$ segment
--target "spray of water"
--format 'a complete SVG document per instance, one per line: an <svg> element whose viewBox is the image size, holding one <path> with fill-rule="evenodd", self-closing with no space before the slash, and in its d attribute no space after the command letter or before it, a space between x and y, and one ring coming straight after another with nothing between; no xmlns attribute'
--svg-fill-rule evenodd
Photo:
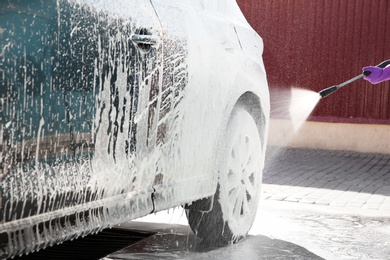
<svg viewBox="0 0 390 260"><path fill-rule="evenodd" d="M320 99L320 95L316 92L308 90L303 89L293 88L291 91L291 101L290 105L289 110L290 115L293 126L294 132L298 131L303 124L311 113Z"/></svg>
<svg viewBox="0 0 390 260"><path fill-rule="evenodd" d="M270 139L270 144L273 146L283 147L287 145L303 125L317 104L320 99L320 95L316 92L298 88L292 88L290 89L281 89L273 90L271 94L271 129L269 137Z"/></svg>
<svg viewBox="0 0 390 260"><path fill-rule="evenodd" d="M271 123L264 171L272 171L273 167L279 164L279 160L283 160L283 152L300 129L302 127L320 99L320 95L313 91L296 88L277 90L274 88L271 93Z"/></svg>
<svg viewBox="0 0 390 260"><path fill-rule="evenodd" d="M320 99L320 95L316 92L309 90L297 88L291 88L293 89L282 90L278 90L273 92L272 103L271 101L272 111L272 118L276 118L288 120L291 122L293 128L292 129L294 133L298 131L311 113L317 104Z"/></svg>

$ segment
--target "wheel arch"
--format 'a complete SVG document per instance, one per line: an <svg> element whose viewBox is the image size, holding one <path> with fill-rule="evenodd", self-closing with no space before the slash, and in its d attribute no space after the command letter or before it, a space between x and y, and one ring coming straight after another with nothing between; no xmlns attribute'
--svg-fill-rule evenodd
<svg viewBox="0 0 390 260"><path fill-rule="evenodd" d="M220 201L230 201L230 198L225 195L229 193L226 188L221 188L224 183L226 183L226 178L221 178L225 181L220 182L221 177L221 173L226 173L228 168L218 168L220 162L224 164L228 161L224 159L230 150L229 140L236 140L232 136L237 130L246 133L245 129L251 129L250 133L256 134L254 127L257 128L259 136L254 147L262 146L258 149L249 149L252 150L257 150L256 159L261 153L265 153L265 149L268 132L268 118L266 104L263 104L261 98L250 90L242 94L230 104L229 109L225 110L225 115L223 129L228 129L232 126L232 131L222 136L217 147L219 156L215 162L217 167L214 172L218 173L218 180L216 183L216 190L214 195L194 202L186 207L188 220L191 227L195 233L208 243L214 243L218 244L233 243L242 239L247 233L256 213L250 213L242 219L251 220L237 223L250 223L249 228L240 224L236 225L235 218L231 219L230 209L226 210L226 203L220 203ZM220 236L214 241L214 235L210 241L209 237L210 231L209 229L210 223ZM259 191L256 187L257 195L252 197L256 206L248 208L257 208L257 204L259 199ZM253 177L253 181L261 185L262 172L257 171L259 180ZM248 125L238 118L245 118L254 121ZM217 221L216 216L226 216ZM241 125L248 126L248 128L241 128ZM264 163L261 167L256 169L262 170ZM239 183L244 185L243 179ZM237 172L244 172L240 170Z"/></svg>
<svg viewBox="0 0 390 260"><path fill-rule="evenodd" d="M223 122L221 130L225 132L228 126L232 116L235 108L240 107L244 107L249 113L253 118L256 124L262 144L262 148L263 152L265 152L268 136L269 117L267 107L266 101L262 101L262 99L255 93L249 90L242 93L235 98L226 109L226 113ZM224 138L220 138L216 141L215 148L215 153L218 154L218 152L224 149ZM213 186L216 191L217 187L219 177L219 173L215 175ZM213 172L218 172L218 166L220 158L217 157L215 161L214 168Z"/></svg>
<svg viewBox="0 0 390 260"><path fill-rule="evenodd" d="M238 99L232 110L233 111L236 106L242 106L246 108L246 109L251 115L254 119L259 132L259 133L263 146L265 146L267 141L268 132L267 128L268 126L267 117L264 110L262 105L261 100L255 93L248 91L244 93L238 98Z"/></svg>

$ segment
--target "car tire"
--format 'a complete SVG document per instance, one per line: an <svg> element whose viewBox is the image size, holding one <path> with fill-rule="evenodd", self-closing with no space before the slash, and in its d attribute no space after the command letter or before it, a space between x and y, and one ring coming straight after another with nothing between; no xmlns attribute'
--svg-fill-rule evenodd
<svg viewBox="0 0 390 260"><path fill-rule="evenodd" d="M197 200L187 207L187 216L189 224L194 233L209 245L223 245L237 242L246 236L254 220L258 206L264 159L261 138L257 127L255 121L249 112L243 107L239 106L234 109L230 118L227 129L222 139L223 145L220 146L218 164L219 177L216 192L213 197L207 199Z"/></svg>

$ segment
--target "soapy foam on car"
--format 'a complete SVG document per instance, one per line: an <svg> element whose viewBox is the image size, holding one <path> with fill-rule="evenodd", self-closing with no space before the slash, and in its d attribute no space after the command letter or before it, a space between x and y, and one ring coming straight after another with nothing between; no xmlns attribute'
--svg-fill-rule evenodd
<svg viewBox="0 0 390 260"><path fill-rule="evenodd" d="M75 161L66 167L60 166L45 170L44 165L38 164L34 169L37 173L36 181L39 188L37 197L40 198L42 194L59 193L61 188L70 189L77 192L85 187L91 188L98 195L95 200L56 210L47 214L36 215L32 214L25 218L8 223L0 223L1 231L6 231L10 245L2 253L12 256L18 253L37 250L52 243L54 237L56 242L86 234L90 231L95 232L108 226L128 220L129 216L144 215L150 212L151 201L150 194L154 191L146 190L141 194L136 194L137 187L151 187L157 170L163 173L162 177L172 185L181 183L175 177L195 172L210 177L209 171L205 171L207 162L197 159L205 157L193 153L195 147L200 147L199 140L203 137L202 142L208 144L214 142L219 129L215 128L211 131L206 127L199 127L199 122L187 123L198 117L194 115L215 113L215 117L207 116L208 121L201 123L205 125L216 123L212 120L222 115L216 112L223 102L218 100L213 103L204 104L197 100L202 89L190 83L186 84L187 77L186 70L204 60L204 76L211 71L225 76L227 82L241 83L240 79L233 78L233 73L228 73L241 67L239 63L244 62L241 54L237 52L237 62L232 69L228 66L212 67L211 57L226 58L225 47L211 37L212 30L199 26L192 21L201 18L191 13L192 17L187 22L195 25L189 35L180 35L185 39L201 33L209 41L207 50L201 52L205 57L196 57L189 55L187 61L183 58L187 55L179 45L186 43L180 42L181 36L173 42L166 42L165 46L171 48L172 54L164 50L165 59L159 63L171 75L172 83L168 84L158 81L159 87L172 86L167 89L160 89L159 97L165 96L173 103L155 103L169 109L162 121L170 135L164 138L170 142L158 142L157 137L149 138L140 135L148 130L140 128L138 139L144 138L150 144L159 145L148 161L142 160L142 155L150 151L150 147L142 147L138 150L141 154L137 158L129 153L128 158L123 150L127 148L124 143L131 140L127 133L132 133L130 113L131 109L130 98L124 93L128 90L120 87L112 89L128 99L114 100L115 93L110 91L109 77L105 84L94 86L93 92L97 91L96 111L92 120L91 138L93 142L98 138L102 142L97 145L98 153L91 161ZM128 39L121 38L120 31L109 36L110 52L102 53L101 47L96 48L100 56L95 60L95 76L112 77L113 65L118 61L117 81L127 81L124 74L129 68L125 62ZM25 197L36 184L20 182L17 186L11 185L14 180L10 180L9 187L19 189L10 193L10 203ZM134 119L139 126L147 127L146 121L161 113L156 109L138 111ZM65 224L54 220L40 235L31 225L65 215ZM179 106L182 98L199 106L195 109L178 114L172 109ZM216 93L213 87L221 84L219 77L205 78L201 83L213 86L209 89L211 97ZM89 218L89 222L78 222L76 227L71 225L69 217L74 212ZM132 104L140 109L154 105L154 100L140 98L138 104ZM141 85L142 94L150 94L152 77L148 77ZM107 134L109 127L114 127L124 117L124 132L118 131ZM130 22L124 24L119 24L116 16L112 21L117 27L136 26ZM35 132L35 136L42 136L49 121L42 121L42 131ZM101 63L103 58L108 59L109 70L103 71ZM64 176L63 182L46 177L50 174ZM73 22L73 35L79 33L78 21L76 18ZM174 201L176 196L168 191L164 196L167 200ZM106 4L95 8L106 9L113 6L105 1L99 1ZM198 188L195 181L193 187L185 187L189 189L207 190L206 186ZM184 95L188 85L194 95ZM204 154L211 154L211 145L204 149ZM100 96L102 87L109 94L104 97ZM69 115L82 115L75 109ZM122 1L114 6L132 4ZM165 160L167 155L173 155L175 159ZM84 175L81 183L78 175L81 171ZM179 146L176 140L180 140L187 145ZM197 169L186 169L185 165L191 165ZM28 234L24 239L20 239L20 233ZM105 23L104 17L99 17L98 22ZM105 120L110 120L111 124L98 123ZM188 48L205 47L194 44ZM157 122L152 120L155 124L153 131L157 131ZM115 149L121 149L123 153L114 153ZM53 186L45 187L46 182L53 183ZM138 196L138 200L133 203L128 202ZM80 92L77 97L81 103L82 98ZM19 226L24 226L22 231L16 230ZM191 161L197 162L196 166L187 162ZM230 33L236 36L232 26ZM145 69L150 69L151 63L148 63ZM98 37L97 41L100 45L102 39ZM175 172L170 172L166 169L175 169ZM222 96L220 100L225 100L226 96ZM107 176L107 171L114 174ZM162 72L161 68L154 71ZM195 139L193 132L196 128ZM117 107L113 107L118 100ZM122 44L115 45L116 41ZM72 42L71 47L76 49ZM183 120L188 121L184 125ZM186 129L181 128L186 125Z"/></svg>
<svg viewBox="0 0 390 260"><path fill-rule="evenodd" d="M0 175L1 195L4 202L0 224L0 236L7 237L8 246L0 249L0 257L38 250L54 242L59 242L102 229L128 220L129 216L136 217L150 213L152 206L151 196L154 174L146 172L142 175L137 171L155 170L160 155L152 155L149 163L139 159L136 169L133 150L126 154L126 143L131 144L134 132L132 128L136 122L141 127L157 113L155 107L152 114L147 109L156 101L147 95L151 92L151 83L155 74L162 74L161 61L156 69L150 60L144 67L136 68L129 62L125 62L130 56L137 64L139 60L146 58L147 54L133 54L128 41L129 30L140 27L134 20L119 24L122 20L117 17L102 17L97 14L93 15L88 8L75 6L75 14L81 17L70 17L71 37L78 33L83 37L86 30L76 29L81 20L96 19L96 25L87 32L92 37L87 43L96 42L98 55L95 59L94 76L100 79L100 84L95 84L92 92L66 91L67 97L80 106L70 107L68 112L75 131L78 126L76 120L72 121L74 115L77 120L93 106L86 107L81 102L85 99L94 102L96 111L93 115L90 133L74 136L75 140L84 136L93 138L90 142L95 145L96 154L92 159L87 154L92 151L83 146L76 151L70 151L71 147L64 147L50 163L46 164L47 155L41 156L42 141L46 135L45 131L58 116L53 111L52 118L43 119L43 112L51 110L50 104L43 106L43 99L55 91L44 92L42 88L36 97L41 105L41 117L38 130L32 130L32 136L36 138L29 143L36 144L34 161L27 165L9 165ZM175 50L175 71L171 72L171 76L186 75L176 70L182 70L185 54L180 46L181 42L177 41L178 46ZM30 108L26 105L34 104L33 97L24 95L23 109L10 102L6 104L19 113ZM128 87L135 87L138 79L141 90L139 100L144 103L131 102L138 93L130 96ZM179 88L176 77L166 92L171 92L172 88L178 89L175 94L179 97L183 96L183 88ZM174 122L175 115L166 110L164 123L168 126ZM135 85L128 85L130 67L138 70L131 75L137 79ZM73 152L80 154L80 158L64 164L61 160L72 156ZM23 151L28 138L21 136L23 144L22 149L13 143L15 152ZM69 48L79 51L80 43L71 41ZM49 145L59 145L60 136L56 134ZM138 123L133 116L137 107L141 109ZM58 28L63 24L61 17L63 13L59 11ZM107 27L105 32L99 32L99 24ZM164 68L168 69L174 66L166 61ZM34 204L31 210L25 205L28 201ZM149 72L153 72L144 79L140 76ZM158 81L155 86L161 88L162 82ZM148 145L155 145L156 139L153 144L150 137ZM10 128L12 135L17 127ZM140 191L139 187L151 187ZM21 207L21 213L17 216L17 210ZM164 94L160 89L159 99ZM142 129L138 132L144 133L148 130ZM143 152L148 153L147 148L139 147L144 148ZM180 78L180 83L186 82ZM178 103L172 101L172 106ZM161 103L167 106L171 103ZM63 138L69 138L64 133ZM76 220L71 220L75 214ZM139 140L145 136L138 136ZM26 93L26 82L24 88Z"/></svg>

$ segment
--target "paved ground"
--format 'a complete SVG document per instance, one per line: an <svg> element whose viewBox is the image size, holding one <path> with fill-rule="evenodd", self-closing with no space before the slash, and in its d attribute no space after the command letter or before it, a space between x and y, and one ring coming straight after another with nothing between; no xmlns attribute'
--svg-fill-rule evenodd
<svg viewBox="0 0 390 260"><path fill-rule="evenodd" d="M318 150L283 148L268 148L266 166L263 178L263 192L257 216L248 237L239 243L221 248L204 248L189 227L183 209L179 208L150 215L135 222L124 223L118 230L109 230L99 239L92 236L65 243L50 250L44 250L22 258L33 259L53 259L97 259L96 253L103 253L96 249L106 249L108 240L114 246L120 245L123 249L119 250L111 248L111 254L103 259L222 259L226 260L255 259L350 259L354 260L363 259L389 259L390 251L390 155Z"/></svg>
<svg viewBox="0 0 390 260"><path fill-rule="evenodd" d="M277 200L304 203L327 205L337 207L347 207L378 210L390 212L390 154L367 154L345 151L335 151L289 148L283 148L269 147L267 154L265 171L263 177L263 198L273 200Z"/></svg>

